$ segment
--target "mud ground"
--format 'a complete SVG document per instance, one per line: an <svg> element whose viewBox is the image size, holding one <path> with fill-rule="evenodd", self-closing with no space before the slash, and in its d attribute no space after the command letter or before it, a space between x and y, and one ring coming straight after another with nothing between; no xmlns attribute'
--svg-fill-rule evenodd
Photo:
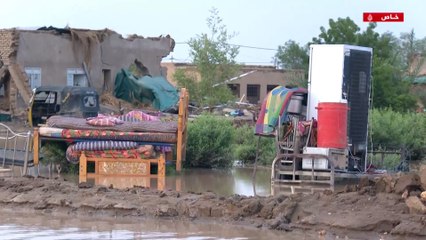
<svg viewBox="0 0 426 240"><path fill-rule="evenodd" d="M421 173L412 173L396 177L386 176L372 180L362 179L359 184L348 186L341 192L335 193L328 191L306 195L298 194L287 196L283 195L264 197L250 197L235 195L228 197L219 196L211 192L198 193L154 190L136 186L132 188L122 189L84 184L79 185L60 179L52 179L25 177L0 179L0 207L4 209L25 209L44 214L74 216L83 216L133 218L159 218L195 221L210 221L285 231L317 231L319 238L335 239L339 236L347 236L351 239L426 239L426 207L421 197L426 169Z"/></svg>

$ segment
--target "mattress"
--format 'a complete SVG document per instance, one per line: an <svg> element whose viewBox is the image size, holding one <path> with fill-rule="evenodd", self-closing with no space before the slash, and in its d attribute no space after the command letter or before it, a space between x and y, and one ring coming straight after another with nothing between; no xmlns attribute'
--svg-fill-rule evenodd
<svg viewBox="0 0 426 240"><path fill-rule="evenodd" d="M44 127L44 126L39 128L39 134L46 137L66 139L77 140L103 140L126 141L144 142L155 143L176 143L177 139L176 133L150 132L123 132L107 130L101 130L97 129L87 130L65 129L60 128Z"/></svg>
<svg viewBox="0 0 426 240"><path fill-rule="evenodd" d="M178 126L176 121L151 121L131 122L125 121L121 124L118 124L114 126L94 126L87 124L86 119L82 118L69 117L61 116L51 116L46 123L48 127L69 129L90 130L105 130L123 132L146 132L175 133L177 132Z"/></svg>

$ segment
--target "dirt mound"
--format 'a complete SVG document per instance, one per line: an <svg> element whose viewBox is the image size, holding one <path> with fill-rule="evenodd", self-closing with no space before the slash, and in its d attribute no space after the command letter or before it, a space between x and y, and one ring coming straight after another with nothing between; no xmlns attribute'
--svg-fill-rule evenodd
<svg viewBox="0 0 426 240"><path fill-rule="evenodd" d="M125 217L163 217L194 220L210 220L255 227L287 231L300 230L312 230L317 231L327 229L327 234L338 234L343 228L346 235L362 233L364 237L385 232L391 235L408 235L412 237L426 237L426 216L417 212L411 212L405 201L399 194L389 193L376 193L371 186L364 186L371 191L360 191L334 194L326 193L317 193L310 195L296 195L286 196L282 195L266 197L250 197L235 195L228 197L219 196L211 192L199 193L185 193L173 191L159 191L138 187L123 189L117 189L87 185L79 186L73 183L61 180L23 178L0 179L0 204L2 208L27 208L51 214L104 216Z"/></svg>
<svg viewBox="0 0 426 240"><path fill-rule="evenodd" d="M345 187L344 192L352 192L357 191L362 192L385 193L393 193L401 195L402 194L404 198L406 198L411 195L414 196L414 195L419 197L421 192L426 190L422 183L421 172L410 172L408 173L400 173L397 175L384 175L377 177L373 179L371 177L364 177L360 179L359 184ZM426 168L425 171L426 174Z"/></svg>

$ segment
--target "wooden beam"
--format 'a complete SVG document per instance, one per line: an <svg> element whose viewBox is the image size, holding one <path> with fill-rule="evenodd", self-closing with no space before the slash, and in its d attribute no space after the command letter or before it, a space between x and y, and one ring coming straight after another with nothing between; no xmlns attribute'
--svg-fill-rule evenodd
<svg viewBox="0 0 426 240"><path fill-rule="evenodd" d="M33 140L33 159L34 165L38 165L39 163L39 152L40 144L39 133L39 129L37 128L34 129Z"/></svg>

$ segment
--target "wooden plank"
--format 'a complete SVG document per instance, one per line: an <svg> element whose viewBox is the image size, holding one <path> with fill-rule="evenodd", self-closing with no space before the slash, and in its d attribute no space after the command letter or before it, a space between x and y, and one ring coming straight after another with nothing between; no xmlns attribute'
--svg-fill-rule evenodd
<svg viewBox="0 0 426 240"><path fill-rule="evenodd" d="M184 88L182 88L181 91L179 106L178 119L178 130L177 135L176 152L177 156L176 157L176 172L180 172L182 168L182 155L183 157L182 147L185 139L184 138L184 129L186 128L188 105L187 99L188 100L187 90Z"/></svg>
<svg viewBox="0 0 426 240"><path fill-rule="evenodd" d="M83 151L81 155L80 154L79 167L79 183L86 182L87 182L87 159Z"/></svg>
<svg viewBox="0 0 426 240"><path fill-rule="evenodd" d="M95 184L96 185L111 186L111 184L113 188L123 189L124 188L130 188L136 186L147 188L151 188L151 181L152 177L148 176L144 176L140 177L136 176L132 176L128 178L123 178L123 176L112 176L98 175L93 177ZM89 174L87 178L90 178Z"/></svg>
<svg viewBox="0 0 426 240"><path fill-rule="evenodd" d="M99 177L110 177L125 178L142 177L158 178L159 177L155 174L144 175L128 174L108 174L110 175L104 174L97 174L89 172L85 175L88 176L85 178L89 179Z"/></svg>
<svg viewBox="0 0 426 240"><path fill-rule="evenodd" d="M86 156L88 162L127 162L147 162L156 163L158 162L158 158L143 159L144 158L107 158L93 157L88 157Z"/></svg>
<svg viewBox="0 0 426 240"><path fill-rule="evenodd" d="M100 175L124 175L145 176L150 175L150 162L144 161L135 162L121 161L99 161L95 164L97 164L97 172L94 172Z"/></svg>
<svg viewBox="0 0 426 240"><path fill-rule="evenodd" d="M167 176L166 175L166 163L165 159L164 154L160 154L160 156L158 160L158 170L157 174L159 178Z"/></svg>
<svg viewBox="0 0 426 240"><path fill-rule="evenodd" d="M38 128L36 128L34 129L33 140L33 161L35 166L37 166L39 163L39 150L40 146L39 139L39 133Z"/></svg>

